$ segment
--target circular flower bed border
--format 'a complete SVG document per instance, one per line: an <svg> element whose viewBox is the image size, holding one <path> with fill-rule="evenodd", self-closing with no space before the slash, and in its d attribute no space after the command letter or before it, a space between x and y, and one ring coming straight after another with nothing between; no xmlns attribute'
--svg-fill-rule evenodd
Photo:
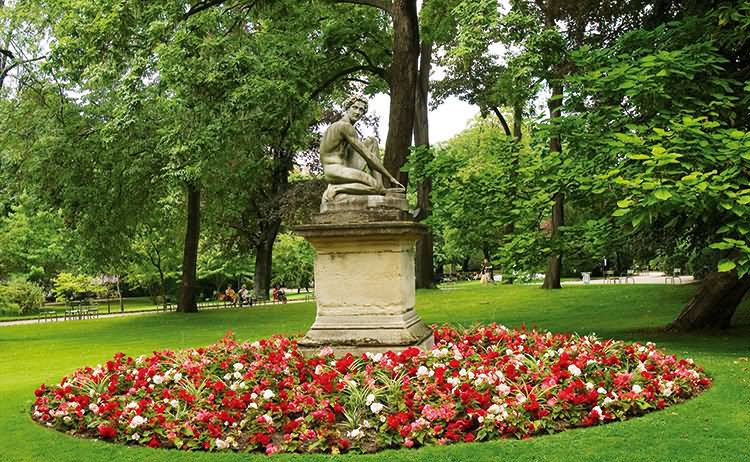
<svg viewBox="0 0 750 462"><path fill-rule="evenodd" d="M72 434L129 444L195 450L229 450L275 452L371 452L386 448L478 441L509 437L520 438L626 419L688 399L708 387L712 381L689 359L680 359L657 350L654 344L630 344L588 336L511 329L493 324L460 331L450 326L435 326L435 347L428 352L413 348L402 351L336 358L325 348L314 358L303 358L294 339L277 336L253 342L237 342L230 333L209 347L177 351L164 351L133 359L120 352L104 365L79 369L56 385L38 387L31 415L36 421Z"/></svg>

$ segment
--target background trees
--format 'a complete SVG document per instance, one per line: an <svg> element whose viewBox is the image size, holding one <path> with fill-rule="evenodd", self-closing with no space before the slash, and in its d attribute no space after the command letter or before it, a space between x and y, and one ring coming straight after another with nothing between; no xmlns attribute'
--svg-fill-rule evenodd
<svg viewBox="0 0 750 462"><path fill-rule="evenodd" d="M387 89L391 94L390 130L385 145L385 164L404 179L409 174L418 218L432 224L438 250L433 260L430 241L420 245L419 286L430 287L432 264L478 254L506 273L537 273L547 259L545 287L559 287L561 276L604 267L621 271L654 261L706 275L706 285L675 322L674 329L729 325L738 300L748 291L750 262L746 220L749 192L746 160L749 97L748 8L741 2L682 2L678 1L574 2L467 0L429 0L419 12L415 0L286 1L225 3L220 1L136 3L38 0L0 7L0 108L5 116L0 123L0 278L20 277L47 286L60 271L112 275L166 298L182 272L180 310L193 311L199 291L203 297L230 281L252 281L257 295L265 297L272 282L305 285L310 254L287 230L316 207L321 182L314 175L318 132L335 117L336 103L355 86L370 93ZM434 105L451 95L476 104L488 118L445 145L431 146L426 115L431 91ZM444 74L438 83L428 78L436 63Z"/></svg>

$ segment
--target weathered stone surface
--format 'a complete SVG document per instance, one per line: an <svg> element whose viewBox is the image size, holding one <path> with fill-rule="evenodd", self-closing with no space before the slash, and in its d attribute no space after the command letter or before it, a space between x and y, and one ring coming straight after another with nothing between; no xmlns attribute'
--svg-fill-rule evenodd
<svg viewBox="0 0 750 462"><path fill-rule="evenodd" d="M367 195L339 194L335 196L335 199L328 201L322 200L320 210L321 214L328 213L335 213L353 211L363 211L383 209L391 209L397 211L408 211L408 204L405 193L400 189L395 190L387 190L384 195Z"/></svg>
<svg viewBox="0 0 750 462"><path fill-rule="evenodd" d="M324 346L330 346L338 353L372 351L398 351L410 346L428 348L432 346L432 331L421 321L415 310L414 243L426 230L426 226L409 221L371 221L389 212L372 211L359 216L343 215L338 218L360 219L356 222L319 224L300 226L294 230L311 242L316 250L315 270L317 313L315 322L300 343L303 351L314 353Z"/></svg>

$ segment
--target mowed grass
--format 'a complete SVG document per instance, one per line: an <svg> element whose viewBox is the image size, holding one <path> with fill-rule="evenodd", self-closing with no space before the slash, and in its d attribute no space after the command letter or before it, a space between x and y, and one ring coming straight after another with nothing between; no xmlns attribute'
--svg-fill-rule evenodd
<svg viewBox="0 0 750 462"><path fill-rule="evenodd" d="M737 315L737 327L728 332L694 335L666 335L657 329L671 320L696 289L690 286L571 286L558 291L544 291L532 286L484 286L459 284L448 290L418 292L418 311L426 322L464 324L497 322L514 327L525 325L553 331L577 332L628 340L653 341L667 351L694 358L715 379L712 389L688 402L632 420L520 441L509 440L385 452L369 455L277 455L271 460L288 461L474 461L701 461L750 461L750 303L745 302ZM302 334L314 320L313 303L270 305L250 309L214 310L191 315L173 313L9 327L0 327L0 431L3 462L18 461L216 461L267 460L265 455L238 453L196 453L128 447L75 438L36 425L28 416L35 388L42 382L53 383L79 366L100 364L120 350L133 356L167 348L176 349L209 344L231 330L241 339L255 339L275 334Z"/></svg>

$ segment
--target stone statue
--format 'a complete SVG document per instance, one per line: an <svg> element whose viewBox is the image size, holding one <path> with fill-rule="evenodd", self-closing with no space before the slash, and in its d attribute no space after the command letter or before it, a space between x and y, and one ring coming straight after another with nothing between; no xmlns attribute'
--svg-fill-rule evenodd
<svg viewBox="0 0 750 462"><path fill-rule="evenodd" d="M327 128L321 140L320 155L324 173L328 186L323 196L321 210L325 209L328 204L339 202L359 203L357 196L382 196L405 193L405 189L385 168L378 155L378 142L376 138L367 138L362 142L354 125L367 111L367 100L362 96L356 95L351 97L344 103L345 113L342 118ZM385 188L383 184L383 177L388 178L395 188ZM363 171L364 166L368 166L372 174Z"/></svg>

